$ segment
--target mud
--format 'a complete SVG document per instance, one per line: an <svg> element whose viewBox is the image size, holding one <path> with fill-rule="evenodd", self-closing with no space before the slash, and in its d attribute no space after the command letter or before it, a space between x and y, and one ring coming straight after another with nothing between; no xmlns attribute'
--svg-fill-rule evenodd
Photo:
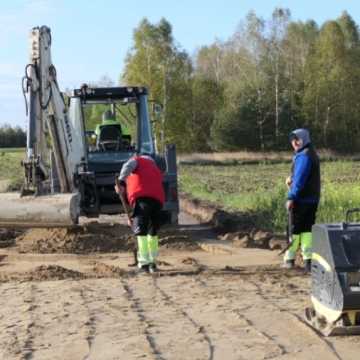
<svg viewBox="0 0 360 360"><path fill-rule="evenodd" d="M94 252L107 252L130 251L134 246L133 238L126 225L116 224L109 224L92 223L76 228L71 229L61 228L47 228L31 229L16 238L16 245L20 253L63 253L86 254Z"/></svg>
<svg viewBox="0 0 360 360"><path fill-rule="evenodd" d="M208 223L212 225L215 231L220 233L237 231L242 230L246 230L251 231L255 226L254 218L252 214L239 212L235 213L230 213L219 208L208 202L192 198L185 194L181 194L181 206L184 211L193 216L203 223Z"/></svg>
<svg viewBox="0 0 360 360"><path fill-rule="evenodd" d="M86 276L80 272L79 272L55 265L40 265L33 270L25 273L21 272L17 273L17 272L9 274L7 273L0 273L0 282L17 281L40 281L57 280L72 279L77 280L86 278Z"/></svg>
<svg viewBox="0 0 360 360"><path fill-rule="evenodd" d="M14 231L9 233L3 243L3 247L12 246L16 246L16 250L20 253L40 253L44 254L57 253L63 253L84 254L97 253L126 252L134 250L135 246L135 238L127 226L120 224L106 224L95 222L74 228L44 228L30 229L19 235ZM183 235L179 234L174 230L162 231L159 235L159 245L164 248L169 249L186 250L196 250L200 248L195 241L188 235ZM1 236L0 238L0 248L1 246Z"/></svg>
<svg viewBox="0 0 360 360"><path fill-rule="evenodd" d="M310 305L310 277L299 267L287 272L279 267L281 260L276 253L264 249L234 247L234 252L214 254L199 250L198 241L209 239L211 234L196 222L190 222L179 226L178 230L164 230L160 235L159 273L153 275L137 273L136 268L127 266L132 261L133 237L125 224L90 223L75 229L33 229L21 234L14 232L0 232L0 242L13 241L7 249L0 249L0 359L12 360L23 359L182 359L216 360L261 359L305 360L310 359L357 360L360 349L360 340L354 336L324 339L305 324L303 318L304 308ZM240 241L248 235L252 248L255 243L265 245L270 235L249 228L227 236L229 242ZM212 233L212 241L225 243Z"/></svg>
<svg viewBox="0 0 360 360"><path fill-rule="evenodd" d="M19 236L22 232L9 229L0 229L0 248L5 248L11 246L15 244L15 240L17 236Z"/></svg>

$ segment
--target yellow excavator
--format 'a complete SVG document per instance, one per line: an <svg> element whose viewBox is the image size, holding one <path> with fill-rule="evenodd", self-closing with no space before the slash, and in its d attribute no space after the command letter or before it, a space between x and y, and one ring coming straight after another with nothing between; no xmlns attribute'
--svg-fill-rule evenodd
<svg viewBox="0 0 360 360"><path fill-rule="evenodd" d="M77 225L80 216L97 217L101 214L116 214L124 211L114 188L115 178L124 163L135 154L147 154L152 156L164 173L164 185L166 200L163 210L164 222L177 223L179 209L177 187L177 174L175 145L166 146L163 154L157 153L153 137L148 107L148 91L145 87L133 86L98 88L84 85L74 90L65 97L58 86L56 69L51 60L51 48L52 42L50 29L45 26L32 28L30 35L30 63L26 66L23 81L23 88L27 106L28 127L26 151L26 157L23 162L24 174L24 184L20 193L6 193L0 195L0 227L67 227ZM94 143L88 139L88 116L92 107L100 105L110 111L113 118L119 114L133 125L134 131L132 135L122 133L121 128L118 124L102 126Z"/></svg>

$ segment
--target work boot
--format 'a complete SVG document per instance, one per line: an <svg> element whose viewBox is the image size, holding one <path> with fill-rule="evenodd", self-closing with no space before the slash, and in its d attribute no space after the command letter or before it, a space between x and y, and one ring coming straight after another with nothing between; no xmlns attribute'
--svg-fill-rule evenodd
<svg viewBox="0 0 360 360"><path fill-rule="evenodd" d="M287 260L282 264L282 268L289 269L291 269L295 267L295 260Z"/></svg>
<svg viewBox="0 0 360 360"><path fill-rule="evenodd" d="M306 273L311 272L311 259L306 259L308 260L304 260L304 269Z"/></svg>
<svg viewBox="0 0 360 360"><path fill-rule="evenodd" d="M150 263L149 266L149 272L152 273L153 273L157 272L157 267L155 263Z"/></svg>
<svg viewBox="0 0 360 360"><path fill-rule="evenodd" d="M142 265L138 267L138 273L149 273L150 269L149 271L149 266L147 263L146 265Z"/></svg>

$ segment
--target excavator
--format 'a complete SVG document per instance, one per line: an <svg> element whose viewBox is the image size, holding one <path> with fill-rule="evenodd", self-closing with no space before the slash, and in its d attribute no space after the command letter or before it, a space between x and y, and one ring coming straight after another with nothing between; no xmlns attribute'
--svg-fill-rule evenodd
<svg viewBox="0 0 360 360"><path fill-rule="evenodd" d="M30 35L30 62L26 67L22 85L26 104L28 122L26 152L26 157L22 163L24 171L24 183L20 193L1 193L0 227L69 227L76 226L82 216L90 218L98 217L102 214L117 214L125 211L114 189L115 177L120 173L122 165L135 154L148 154L154 159L163 172L166 201L163 208L163 222L177 224L179 208L177 186L176 149L174 145L164 146L164 154L158 153L154 141L149 111L150 100L147 88L140 86L96 87L85 84L65 95L59 88L56 69L52 62L51 55L52 38L50 29L46 26L32 28ZM93 108L106 110L110 117L115 120L113 124L107 124L98 127L98 133L90 129L89 118ZM133 129L131 134L123 134L119 117Z"/></svg>

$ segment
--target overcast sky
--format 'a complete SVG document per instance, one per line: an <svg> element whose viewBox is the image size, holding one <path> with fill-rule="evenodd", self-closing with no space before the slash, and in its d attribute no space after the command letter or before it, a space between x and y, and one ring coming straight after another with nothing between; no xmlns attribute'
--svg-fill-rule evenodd
<svg viewBox="0 0 360 360"><path fill-rule="evenodd" d="M252 10L264 18L269 18L275 7L285 7L290 8L293 20L301 20L314 19L320 26L325 20L337 18L343 10L347 10L357 23L360 23L360 0L285 0L281 1L265 0L138 0L134 1L118 0L10 0L0 0L0 125L6 123L26 127L25 109L20 82L29 57L29 44L28 37L29 31L33 26L46 25L51 28L53 41L52 46L52 58L57 70L59 83L62 89L77 87L84 82L97 81L104 75L109 76L114 82L118 81L127 51L132 45L132 33L142 18L146 17L152 22L158 22L163 16L172 24L174 37L179 45L193 55L199 46L210 44L216 39L225 40L232 35L240 21Z"/></svg>

